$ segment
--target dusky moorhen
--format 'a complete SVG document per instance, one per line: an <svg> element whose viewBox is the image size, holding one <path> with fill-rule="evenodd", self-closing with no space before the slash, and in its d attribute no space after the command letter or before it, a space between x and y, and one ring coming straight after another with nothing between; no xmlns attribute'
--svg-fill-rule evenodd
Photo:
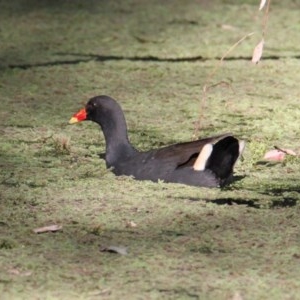
<svg viewBox="0 0 300 300"><path fill-rule="evenodd" d="M233 176L233 168L244 147L244 142L239 140L230 134L224 134L189 142L180 143L157 149L141 152L134 148L129 141L127 131L127 126L123 112L119 104L112 97L102 95L91 98L83 109L73 115L69 122L71 124L86 120L93 121L101 126L106 142L106 153L105 158L107 168L111 168L115 175L128 175L133 177L138 180L164 181L204 187L217 187L222 186L230 182Z"/></svg>

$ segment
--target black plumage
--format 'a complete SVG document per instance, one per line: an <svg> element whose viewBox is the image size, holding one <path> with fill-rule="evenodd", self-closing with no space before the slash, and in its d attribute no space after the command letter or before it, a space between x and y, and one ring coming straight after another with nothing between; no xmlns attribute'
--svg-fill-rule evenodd
<svg viewBox="0 0 300 300"><path fill-rule="evenodd" d="M106 153L105 158L107 167L111 169L117 175L129 175L139 180L147 180L156 181L160 180L197 186L214 187L221 186L229 182L232 178L234 165L239 156L244 144L230 134L224 134L184 143L180 143L157 149L141 152L134 148L129 141L127 131L127 126L123 112L119 104L113 99L107 96L98 96L90 99L84 108L71 118L70 123L73 123L85 120L90 120L97 123L101 126L106 142Z"/></svg>

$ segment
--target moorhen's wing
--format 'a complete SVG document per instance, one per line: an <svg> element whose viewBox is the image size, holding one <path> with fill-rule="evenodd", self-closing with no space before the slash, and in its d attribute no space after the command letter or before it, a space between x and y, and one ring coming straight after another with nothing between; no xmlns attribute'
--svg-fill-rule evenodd
<svg viewBox="0 0 300 300"><path fill-rule="evenodd" d="M206 144L214 144L223 139L232 135L230 133L224 134L206 138L190 142L179 143L155 150L154 159L166 162L174 166L174 168L190 166L193 166L194 163L202 149Z"/></svg>

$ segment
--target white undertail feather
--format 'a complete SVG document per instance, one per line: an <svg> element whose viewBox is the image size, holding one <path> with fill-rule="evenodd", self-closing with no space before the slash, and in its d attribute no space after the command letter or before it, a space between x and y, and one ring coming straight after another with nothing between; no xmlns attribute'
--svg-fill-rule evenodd
<svg viewBox="0 0 300 300"><path fill-rule="evenodd" d="M245 148L245 141L241 140L240 142L239 140L239 156L241 156Z"/></svg>
<svg viewBox="0 0 300 300"><path fill-rule="evenodd" d="M245 141L241 140L240 142L239 140L239 154L238 158L235 163L233 167L235 166L239 159L242 155L245 148Z"/></svg>
<svg viewBox="0 0 300 300"><path fill-rule="evenodd" d="M211 154L213 149L213 145L211 144L206 144L202 149L195 162L193 166L194 170L197 171L201 171L205 170L206 165L207 161L209 158Z"/></svg>

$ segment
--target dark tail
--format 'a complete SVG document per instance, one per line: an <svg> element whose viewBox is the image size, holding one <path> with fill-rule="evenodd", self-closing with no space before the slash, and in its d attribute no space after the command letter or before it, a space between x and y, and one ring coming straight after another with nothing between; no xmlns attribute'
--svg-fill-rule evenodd
<svg viewBox="0 0 300 300"><path fill-rule="evenodd" d="M216 175L216 176L222 180L225 180L233 175L233 168L235 163L239 156L239 140L232 136L229 136L219 141L213 146L213 150L211 155L206 165L206 168L212 170Z"/></svg>

